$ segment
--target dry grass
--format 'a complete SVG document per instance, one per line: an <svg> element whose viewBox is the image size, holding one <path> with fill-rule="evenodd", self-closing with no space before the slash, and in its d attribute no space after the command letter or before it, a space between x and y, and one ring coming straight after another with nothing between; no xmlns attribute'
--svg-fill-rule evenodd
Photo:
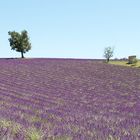
<svg viewBox="0 0 140 140"><path fill-rule="evenodd" d="M112 60L108 63L111 64L118 65L132 67L140 67L140 60L135 64L128 64L128 61L122 61L116 60L118 61L112 61Z"/></svg>

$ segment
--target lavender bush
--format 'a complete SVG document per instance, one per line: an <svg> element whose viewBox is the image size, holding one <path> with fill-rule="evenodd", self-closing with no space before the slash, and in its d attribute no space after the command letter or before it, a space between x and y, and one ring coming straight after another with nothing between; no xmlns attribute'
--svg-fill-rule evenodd
<svg viewBox="0 0 140 140"><path fill-rule="evenodd" d="M10 140L85 140L140 140L140 72L139 68L131 68L104 64L100 61L86 60L46 59L1 59L0 64L0 137L1 140L9 139Z"/></svg>

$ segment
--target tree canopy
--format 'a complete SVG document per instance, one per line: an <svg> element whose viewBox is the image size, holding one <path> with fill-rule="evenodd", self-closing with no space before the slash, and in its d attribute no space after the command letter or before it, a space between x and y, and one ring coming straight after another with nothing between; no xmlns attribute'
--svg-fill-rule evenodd
<svg viewBox="0 0 140 140"><path fill-rule="evenodd" d="M112 56L113 58L114 49L115 48L113 48L109 46L110 47L106 47L104 50L104 56L107 60L108 63L110 59Z"/></svg>
<svg viewBox="0 0 140 140"><path fill-rule="evenodd" d="M13 31L11 32L10 30L8 33L11 37L9 39L10 45L12 50L16 50L17 52L21 52L21 57L24 58L24 55L23 54L27 52L31 49L31 44L29 40L28 33L26 30L24 30L20 33Z"/></svg>

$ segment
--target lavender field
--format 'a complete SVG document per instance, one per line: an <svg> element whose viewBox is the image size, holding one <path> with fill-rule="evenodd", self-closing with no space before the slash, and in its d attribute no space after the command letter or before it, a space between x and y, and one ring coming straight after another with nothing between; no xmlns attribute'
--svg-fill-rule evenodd
<svg viewBox="0 0 140 140"><path fill-rule="evenodd" d="M0 59L0 140L75 140L140 140L140 69L106 64L100 61L91 60L49 59Z"/></svg>

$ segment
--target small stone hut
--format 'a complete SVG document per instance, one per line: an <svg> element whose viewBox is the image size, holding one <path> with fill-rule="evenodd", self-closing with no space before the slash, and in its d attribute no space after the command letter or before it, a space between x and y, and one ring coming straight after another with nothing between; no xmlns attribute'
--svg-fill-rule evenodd
<svg viewBox="0 0 140 140"><path fill-rule="evenodd" d="M132 55L134 56L129 56L128 59L129 62L127 63L131 64L136 63L137 59L136 60L136 55Z"/></svg>

